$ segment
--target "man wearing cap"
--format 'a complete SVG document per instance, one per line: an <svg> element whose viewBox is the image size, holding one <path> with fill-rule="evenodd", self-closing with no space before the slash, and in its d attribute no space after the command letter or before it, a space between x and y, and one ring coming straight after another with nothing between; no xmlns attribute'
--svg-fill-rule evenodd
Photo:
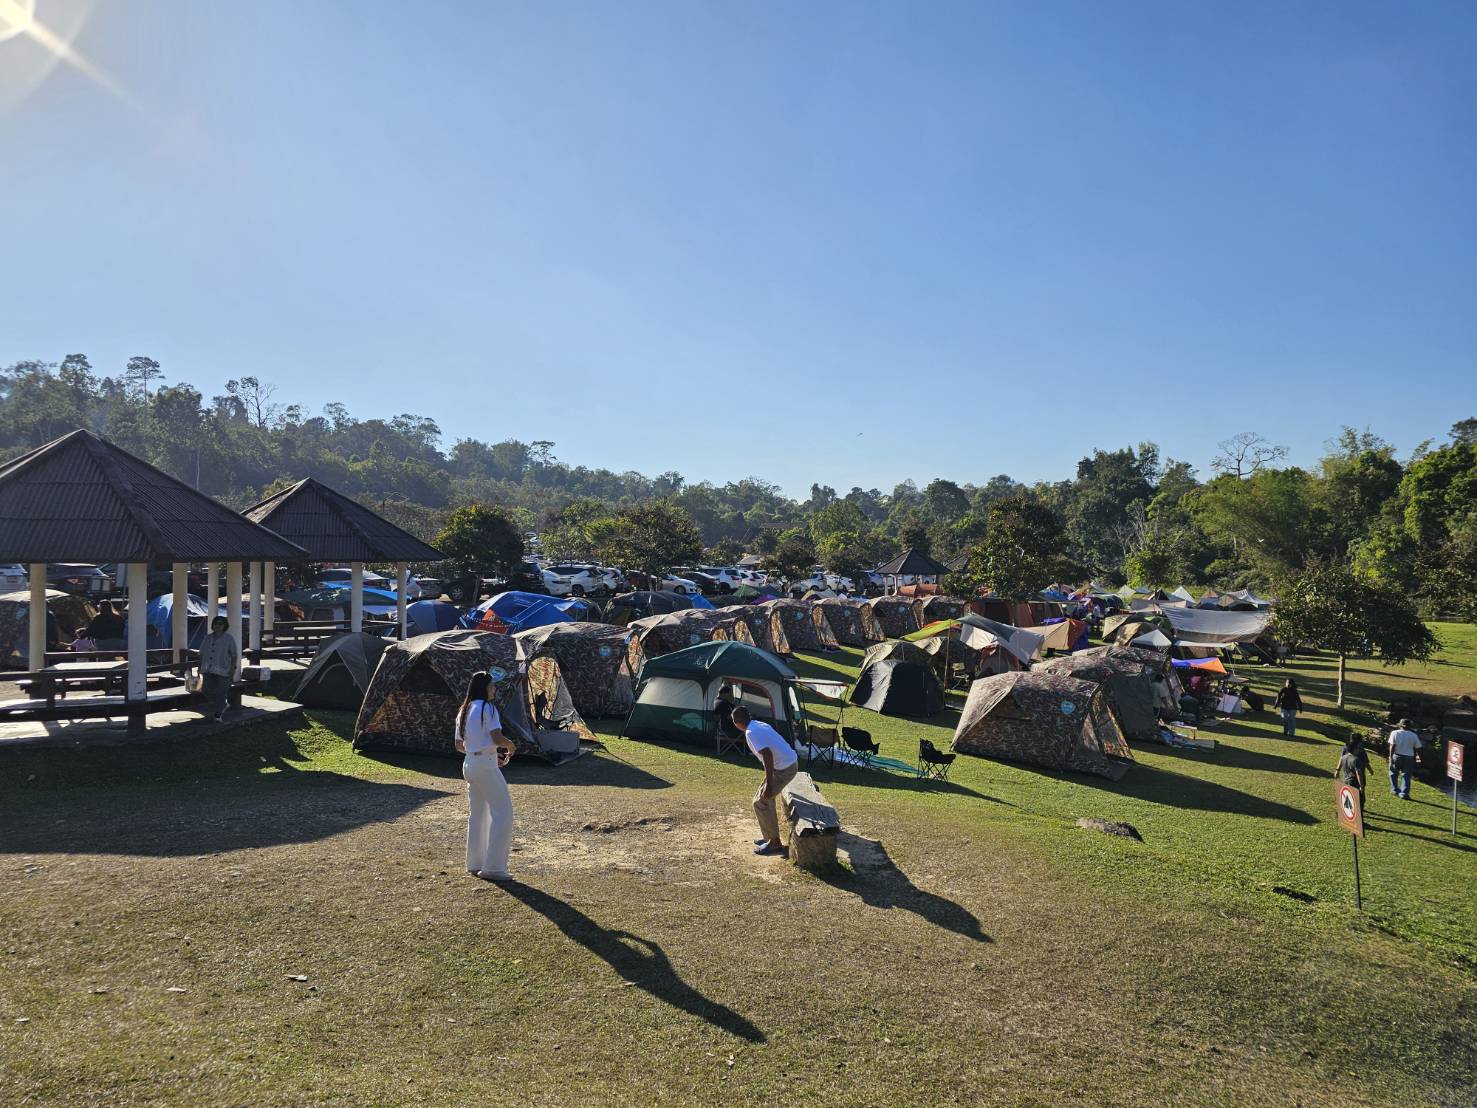
<svg viewBox="0 0 1477 1108"><path fill-rule="evenodd" d="M739 706L732 711L732 723L743 732L750 750L764 766L765 777L755 795L753 805L762 837L755 841L755 854L766 856L784 854L774 800L794 778L798 769L798 754L770 724L753 719L746 708Z"/></svg>
<svg viewBox="0 0 1477 1108"><path fill-rule="evenodd" d="M1417 762L1416 753L1422 746L1422 741L1414 729L1413 722L1409 718L1400 720L1399 728L1391 732L1388 739L1389 757L1389 780L1392 794L1402 799L1410 799L1411 781Z"/></svg>

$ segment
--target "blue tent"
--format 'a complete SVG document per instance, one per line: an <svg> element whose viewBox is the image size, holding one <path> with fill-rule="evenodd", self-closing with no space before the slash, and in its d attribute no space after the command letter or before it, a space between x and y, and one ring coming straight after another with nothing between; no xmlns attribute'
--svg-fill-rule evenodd
<svg viewBox="0 0 1477 1108"><path fill-rule="evenodd" d="M430 634L455 628L462 614L459 608L447 602L436 600L421 600L407 606L408 634L413 635Z"/></svg>
<svg viewBox="0 0 1477 1108"><path fill-rule="evenodd" d="M157 633L159 646L167 648L172 646L172 625L173 593L164 593L149 602L146 617L148 625ZM187 592L187 645L191 648L198 648L206 633L206 620L208 609L203 599Z"/></svg>
<svg viewBox="0 0 1477 1108"><path fill-rule="evenodd" d="M715 609L715 605L710 602L707 598L697 593L692 593L687 596L692 602L692 607L696 609Z"/></svg>
<svg viewBox="0 0 1477 1108"><path fill-rule="evenodd" d="M496 595L464 614L459 621L461 627L488 629L508 634L560 622L572 622L589 615L593 609L589 602L576 598L563 599L545 595L514 591L508 591Z"/></svg>

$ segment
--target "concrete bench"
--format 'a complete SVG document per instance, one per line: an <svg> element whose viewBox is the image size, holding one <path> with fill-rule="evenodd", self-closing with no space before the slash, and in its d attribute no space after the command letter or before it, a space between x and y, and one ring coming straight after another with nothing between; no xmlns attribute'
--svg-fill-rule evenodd
<svg viewBox="0 0 1477 1108"><path fill-rule="evenodd" d="M782 791L783 808L790 828L789 856L793 863L805 869L820 870L835 865L840 823L836 810L824 798L809 773L799 772Z"/></svg>

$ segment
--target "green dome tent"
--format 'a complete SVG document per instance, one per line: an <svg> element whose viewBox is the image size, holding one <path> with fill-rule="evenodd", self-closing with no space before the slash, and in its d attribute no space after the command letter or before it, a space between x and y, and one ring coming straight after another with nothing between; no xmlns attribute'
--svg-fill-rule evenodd
<svg viewBox="0 0 1477 1108"><path fill-rule="evenodd" d="M635 704L621 734L630 738L702 743L716 739L719 717L716 707L719 692L727 688L736 706L747 707L753 717L770 723L793 743L802 735L803 715L796 688L797 678L793 670L777 657L753 646L735 641L712 641L646 660Z"/></svg>

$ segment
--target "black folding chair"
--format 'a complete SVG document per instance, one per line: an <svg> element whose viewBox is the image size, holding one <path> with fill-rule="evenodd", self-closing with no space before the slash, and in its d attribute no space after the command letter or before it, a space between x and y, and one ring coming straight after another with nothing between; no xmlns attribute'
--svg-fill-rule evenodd
<svg viewBox="0 0 1477 1108"><path fill-rule="evenodd" d="M829 764L834 767L835 753L839 738L836 726L827 724L808 724L808 741L813 750L810 760L812 769L821 764Z"/></svg>
<svg viewBox="0 0 1477 1108"><path fill-rule="evenodd" d="M928 739L921 739L919 746L919 764L917 774L919 778L947 781L949 769L957 754L951 752L946 754L942 752Z"/></svg>
<svg viewBox="0 0 1477 1108"><path fill-rule="evenodd" d="M880 754L880 747L872 738L869 732L863 729L850 727L844 727L841 732L841 742L843 747L859 758L863 766L870 767L872 757Z"/></svg>

